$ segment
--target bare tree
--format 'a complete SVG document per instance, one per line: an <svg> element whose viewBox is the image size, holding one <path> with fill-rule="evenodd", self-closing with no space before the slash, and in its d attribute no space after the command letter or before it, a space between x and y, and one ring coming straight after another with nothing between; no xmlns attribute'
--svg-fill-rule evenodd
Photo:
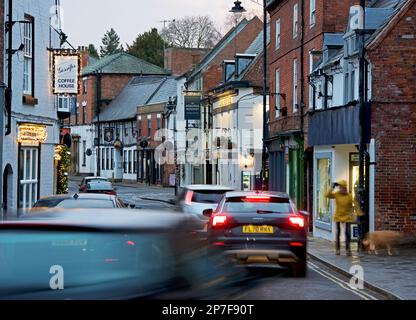
<svg viewBox="0 0 416 320"><path fill-rule="evenodd" d="M163 39L171 46L175 47L192 48L212 48L222 38L214 23L209 16L189 16L181 19L170 22L168 26L162 30L161 34Z"/></svg>

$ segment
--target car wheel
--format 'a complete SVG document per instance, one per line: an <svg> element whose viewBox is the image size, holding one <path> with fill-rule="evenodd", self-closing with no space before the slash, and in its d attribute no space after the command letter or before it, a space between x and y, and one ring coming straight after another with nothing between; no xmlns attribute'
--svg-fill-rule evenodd
<svg viewBox="0 0 416 320"><path fill-rule="evenodd" d="M293 277L300 277L298 278L306 277L307 273L307 266L306 259L305 261L301 261L297 263L292 266L291 271Z"/></svg>

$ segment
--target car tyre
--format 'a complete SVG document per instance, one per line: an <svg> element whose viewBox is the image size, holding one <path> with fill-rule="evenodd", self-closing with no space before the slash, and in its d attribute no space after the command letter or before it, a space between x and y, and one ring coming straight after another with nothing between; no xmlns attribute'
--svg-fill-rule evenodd
<svg viewBox="0 0 416 320"><path fill-rule="evenodd" d="M293 277L303 278L306 277L307 273L307 265L306 260L297 263L292 266L291 271Z"/></svg>

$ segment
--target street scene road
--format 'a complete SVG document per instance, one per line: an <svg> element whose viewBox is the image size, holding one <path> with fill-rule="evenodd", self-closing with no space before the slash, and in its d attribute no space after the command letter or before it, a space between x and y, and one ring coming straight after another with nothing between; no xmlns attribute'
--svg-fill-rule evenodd
<svg viewBox="0 0 416 320"><path fill-rule="evenodd" d="M325 301L416 300L416 0L202 0L198 1L76 0L0 0L0 143L0 300L160 300L203 301L314 300Z"/></svg>

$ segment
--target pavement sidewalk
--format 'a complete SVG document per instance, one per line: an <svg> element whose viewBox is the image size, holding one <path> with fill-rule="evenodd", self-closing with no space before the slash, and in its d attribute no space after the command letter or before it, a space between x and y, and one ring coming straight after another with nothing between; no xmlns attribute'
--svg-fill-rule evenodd
<svg viewBox="0 0 416 320"><path fill-rule="evenodd" d="M394 249L394 256L388 256L386 250L380 250L378 255L370 255L366 252L357 252L357 243L352 244L353 256L349 257L345 256L345 250L341 250L341 256L336 256L333 242L318 238L310 237L308 245L308 252L309 256L344 274L350 274L350 268L354 265L360 265L364 271L364 281L366 286L381 293L389 296L393 299L416 300L416 247L401 247Z"/></svg>

